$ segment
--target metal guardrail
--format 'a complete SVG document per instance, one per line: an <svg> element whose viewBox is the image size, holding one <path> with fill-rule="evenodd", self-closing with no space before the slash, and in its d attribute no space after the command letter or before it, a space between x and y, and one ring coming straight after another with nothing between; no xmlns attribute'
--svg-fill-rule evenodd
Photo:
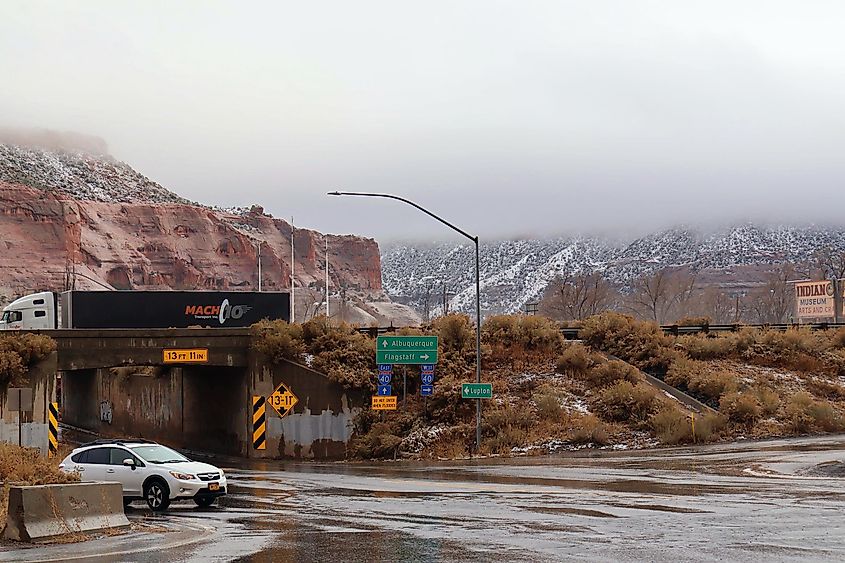
<svg viewBox="0 0 845 563"><path fill-rule="evenodd" d="M677 335L708 333L736 332L744 328L764 329L779 331L802 328L813 330L827 330L845 327L845 323L810 323L806 324L784 323L782 324L727 324L705 325L662 325L661 328L666 334ZM366 327L358 328L359 332L369 335L374 338L382 334L395 332L402 327ZM572 340L579 339L580 327L566 327L560 329L565 338Z"/></svg>
<svg viewBox="0 0 845 563"><path fill-rule="evenodd" d="M812 330L823 330L834 329L845 327L845 323L826 323L798 324L794 323L772 324L744 324L738 323L736 324L694 325L662 325L661 328L666 334L679 335L705 333L713 333L736 332L745 328L781 331L792 329L804 328ZM562 328L561 331L566 339L579 339L580 328L576 327L570 328Z"/></svg>

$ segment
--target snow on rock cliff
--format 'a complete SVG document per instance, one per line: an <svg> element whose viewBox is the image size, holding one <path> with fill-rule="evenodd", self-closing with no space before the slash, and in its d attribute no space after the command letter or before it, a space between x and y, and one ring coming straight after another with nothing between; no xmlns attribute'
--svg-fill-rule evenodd
<svg viewBox="0 0 845 563"><path fill-rule="evenodd" d="M753 267L756 276L767 267L784 262L807 263L818 249L830 247L845 252L845 227L792 226L762 227L752 225L740 225L710 233L684 228L668 229L625 243L597 237L565 237L542 240L513 240L481 242L481 309L487 313L513 313L523 310L525 303L538 300L549 282L557 276L596 271L602 272L608 279L624 288L634 279L665 267L685 267L704 274L717 281L733 269ZM432 313L439 313L444 285L448 294L450 309L473 313L475 305L474 247L466 244L442 243L427 244L395 243L382 246L383 287L391 297L423 311L427 299ZM752 284L761 280L739 276L739 282Z"/></svg>

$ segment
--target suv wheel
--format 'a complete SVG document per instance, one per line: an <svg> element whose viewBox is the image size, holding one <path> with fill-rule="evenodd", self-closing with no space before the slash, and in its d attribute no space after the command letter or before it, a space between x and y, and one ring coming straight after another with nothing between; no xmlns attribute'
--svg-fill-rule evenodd
<svg viewBox="0 0 845 563"><path fill-rule="evenodd" d="M215 501L215 497L197 497L193 500L199 507L204 508L210 507Z"/></svg>
<svg viewBox="0 0 845 563"><path fill-rule="evenodd" d="M147 483L144 488L144 497L150 509L154 511L162 511L167 509L170 503L169 492L169 488L166 483L159 479L154 479Z"/></svg>

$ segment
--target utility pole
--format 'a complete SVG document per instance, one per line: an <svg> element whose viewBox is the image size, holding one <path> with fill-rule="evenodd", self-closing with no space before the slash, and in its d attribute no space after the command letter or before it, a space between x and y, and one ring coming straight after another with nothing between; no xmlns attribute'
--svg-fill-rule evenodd
<svg viewBox="0 0 845 563"><path fill-rule="evenodd" d="M473 236L419 205L405 198L390 194L361 192L344 192L336 191L327 193L333 196L357 196L387 198L397 200L407 204L426 214L472 241L475 247L476 324L476 383L481 383L481 318L480 295L480 259L479 240L478 236ZM476 451L480 450L481 434L481 398L476 400Z"/></svg>
<svg viewBox="0 0 845 563"><path fill-rule="evenodd" d="M325 287L326 309L326 313L327 321L330 316L329 297L329 266L328 243L328 238L326 235L325 240Z"/></svg>
<svg viewBox="0 0 845 563"><path fill-rule="evenodd" d="M261 245L263 241L258 241L257 249L258 271L258 292L262 292L262 273L261 250Z"/></svg>
<svg viewBox="0 0 845 563"><path fill-rule="evenodd" d="M294 217L291 215L291 268L290 283L291 281L290 290L290 323L295 323L295 309L294 268L295 257L294 234L295 230L294 223Z"/></svg>

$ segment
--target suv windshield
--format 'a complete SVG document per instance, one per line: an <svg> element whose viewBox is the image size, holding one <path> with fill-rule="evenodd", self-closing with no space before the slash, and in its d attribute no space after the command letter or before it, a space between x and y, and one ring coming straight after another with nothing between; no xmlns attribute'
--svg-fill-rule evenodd
<svg viewBox="0 0 845 563"><path fill-rule="evenodd" d="M137 446L130 448L132 451L144 460L154 464L182 462L189 462L190 460L172 449L159 445L145 445L143 446Z"/></svg>

